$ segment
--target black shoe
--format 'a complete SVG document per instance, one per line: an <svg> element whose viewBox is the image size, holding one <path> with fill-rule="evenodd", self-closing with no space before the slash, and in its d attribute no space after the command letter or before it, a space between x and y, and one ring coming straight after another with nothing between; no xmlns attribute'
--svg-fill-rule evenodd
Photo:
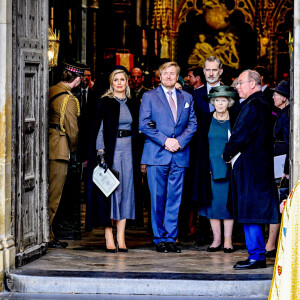
<svg viewBox="0 0 300 300"><path fill-rule="evenodd" d="M115 248L116 249L111 249L105 248L105 252L110 253L117 253L117 249Z"/></svg>
<svg viewBox="0 0 300 300"><path fill-rule="evenodd" d="M238 270L251 269L266 268L266 260L258 260L248 259L244 261L240 261L235 264L233 268Z"/></svg>
<svg viewBox="0 0 300 300"><path fill-rule="evenodd" d="M207 252L215 252L223 250L222 249L222 244L218 245L220 246L214 247L209 247L207 248Z"/></svg>
<svg viewBox="0 0 300 300"><path fill-rule="evenodd" d="M177 247L176 243L172 242L167 244L167 248L169 252L180 253L181 253L181 249L178 247Z"/></svg>
<svg viewBox="0 0 300 300"><path fill-rule="evenodd" d="M156 246L156 250L157 252L168 253L168 250L165 242L159 242Z"/></svg>
<svg viewBox="0 0 300 300"><path fill-rule="evenodd" d="M68 245L68 243L64 242L59 242L61 241L55 239L51 241L48 244L48 248L53 248L62 249L67 247Z"/></svg>
<svg viewBox="0 0 300 300"><path fill-rule="evenodd" d="M266 249L265 256L267 258L275 258L276 256L277 249L272 249L274 250L268 251Z"/></svg>
<svg viewBox="0 0 300 300"><path fill-rule="evenodd" d="M235 249L233 248L224 248L224 253L231 253L235 252Z"/></svg>
<svg viewBox="0 0 300 300"><path fill-rule="evenodd" d="M65 248L69 245L68 244L67 242L63 242L58 240L55 238L54 239L55 241L59 243Z"/></svg>
<svg viewBox="0 0 300 300"><path fill-rule="evenodd" d="M127 253L128 252L128 248L120 248L119 245L118 241L116 241L117 251L120 252Z"/></svg>
<svg viewBox="0 0 300 300"><path fill-rule="evenodd" d="M122 252L127 253L128 252L128 248L118 248L118 252Z"/></svg>

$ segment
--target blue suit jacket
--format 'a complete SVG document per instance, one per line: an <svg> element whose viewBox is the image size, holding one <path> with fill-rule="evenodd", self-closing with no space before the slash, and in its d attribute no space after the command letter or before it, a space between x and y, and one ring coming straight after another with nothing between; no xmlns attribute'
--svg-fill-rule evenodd
<svg viewBox="0 0 300 300"><path fill-rule="evenodd" d="M143 96L140 109L139 122L139 129L144 133L146 138L141 163L149 165L168 165L173 157L178 167L188 167L189 163L189 149L188 144L190 141L197 128L197 123L193 105L193 99L191 95L183 91L177 90L177 121L175 123L169 103L161 86L157 88L146 92ZM177 138L182 149L174 153L165 150L164 145L167 138ZM148 124L152 119L156 124L156 129L151 128Z"/></svg>

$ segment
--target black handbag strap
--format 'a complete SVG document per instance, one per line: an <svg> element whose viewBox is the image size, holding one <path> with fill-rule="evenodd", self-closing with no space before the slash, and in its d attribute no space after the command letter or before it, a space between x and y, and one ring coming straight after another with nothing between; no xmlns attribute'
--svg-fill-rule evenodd
<svg viewBox="0 0 300 300"><path fill-rule="evenodd" d="M65 91L60 93L59 93L53 96L53 97L49 99L49 104L53 102L52 101L56 99L58 97L64 94L68 94L69 93Z"/></svg>

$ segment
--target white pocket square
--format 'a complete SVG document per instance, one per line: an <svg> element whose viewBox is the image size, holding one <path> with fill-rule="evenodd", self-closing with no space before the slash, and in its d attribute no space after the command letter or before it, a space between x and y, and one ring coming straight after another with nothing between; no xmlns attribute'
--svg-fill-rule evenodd
<svg viewBox="0 0 300 300"><path fill-rule="evenodd" d="M189 105L186 101L184 108L188 108L189 106Z"/></svg>

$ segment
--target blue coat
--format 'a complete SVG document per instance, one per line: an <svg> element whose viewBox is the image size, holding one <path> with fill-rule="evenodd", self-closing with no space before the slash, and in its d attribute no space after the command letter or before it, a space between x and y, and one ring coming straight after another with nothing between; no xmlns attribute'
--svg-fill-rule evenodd
<svg viewBox="0 0 300 300"><path fill-rule="evenodd" d="M237 153L241 152L240 156L235 163L232 172L233 210L235 218L241 223L268 224L268 223L275 224L279 222L279 207L277 190L274 179L274 174L272 124L272 111L262 92L256 92L248 97L242 104L242 108L240 113L237 118L229 141L226 145L223 155L225 161L231 160Z"/></svg>
<svg viewBox="0 0 300 300"><path fill-rule="evenodd" d="M193 99L191 95L183 91L177 90L177 121L175 123L169 103L161 86L157 88L149 91L144 94L140 110L139 119L139 129L144 133L146 138L141 163L149 165L168 165L173 157L178 167L188 167L189 163L189 148L188 144L196 130L197 124L193 106ZM167 138L176 138L181 146L181 150L174 153L165 150L164 145ZM155 129L151 128L148 124L152 120L157 124Z"/></svg>

